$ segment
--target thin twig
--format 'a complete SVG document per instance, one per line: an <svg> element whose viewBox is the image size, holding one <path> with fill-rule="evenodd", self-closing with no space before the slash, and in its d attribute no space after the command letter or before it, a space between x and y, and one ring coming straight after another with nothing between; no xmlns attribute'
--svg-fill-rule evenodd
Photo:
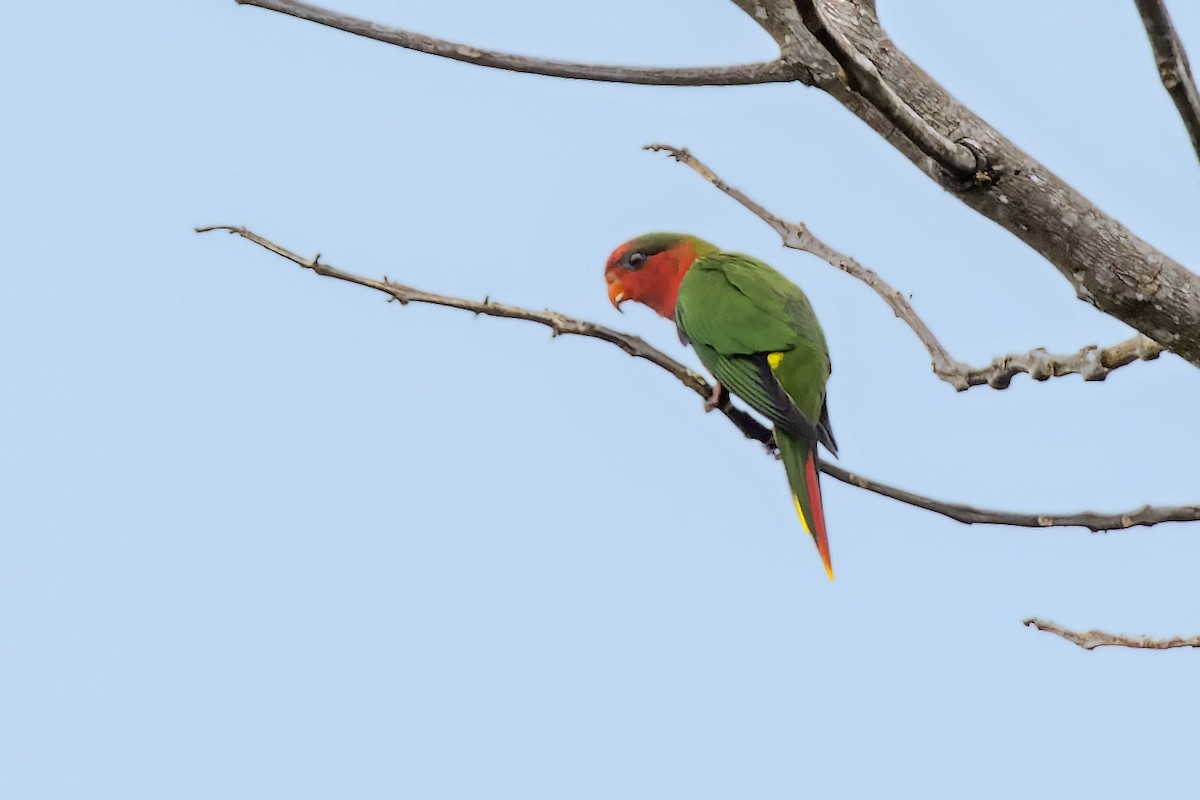
<svg viewBox="0 0 1200 800"><path fill-rule="evenodd" d="M1154 639L1144 635L1132 636L1112 634L1097 630L1078 632L1063 628L1052 622L1036 618L1025 619L1023 625L1034 627L1039 630L1057 635L1087 650L1091 650L1104 646L1114 646L1143 649L1200 648L1200 636L1188 637L1176 637L1169 639Z"/></svg>
<svg viewBox="0 0 1200 800"><path fill-rule="evenodd" d="M1080 374L1088 381L1102 381L1113 370L1139 359L1150 360L1157 358L1165 349L1142 334L1104 349L1090 345L1073 354L1053 355L1040 348L1027 353L1001 356L985 367L972 367L953 358L916 312L905 296L881 278L877 273L816 237L803 222L792 223L782 219L735 187L730 185L687 149L663 144L649 144L644 149L667 154L676 161L687 166L769 225L780 237L785 247L810 253L866 284L886 302L895 314L911 328L929 353L934 374L960 392L981 384L997 389L1006 389L1016 374L1027 373L1039 381L1070 374Z"/></svg>
<svg viewBox="0 0 1200 800"><path fill-rule="evenodd" d="M1163 0L1135 0L1152 48L1162 83L1174 102L1190 137L1195 152L1200 158L1200 97L1184 47L1173 26Z"/></svg>
<svg viewBox="0 0 1200 800"><path fill-rule="evenodd" d="M955 379L966 374L970 368L951 357L904 296L874 272L853 259L835 250L813 235L804 223L789 223L771 212L740 190L728 184L710 168L686 149L663 144L645 145L646 150L666 153L675 160L691 168L721 191L742 205L769 225L780 237L785 247L811 253L865 283L884 299L896 315L912 329L928 350L935 375L962 389Z"/></svg>
<svg viewBox="0 0 1200 800"><path fill-rule="evenodd" d="M320 256L307 259L262 237L243 227L222 225L195 228L197 232L226 231L246 239L316 274L374 289L403 304L414 302L450 307L485 315L530 321L549 327L555 336L566 334L594 338L614 344L632 356L645 359L668 372L703 398L709 399L713 387L699 375L637 337L548 310L535 311L485 300L475 301L426 292L384 278L376 280L345 272L320 261ZM821 471L840 481L950 518L966 524L994 524L1035 528L1076 526L1101 531L1173 521L1200 521L1200 506L1160 507L1145 506L1132 512L1106 515L1090 512L1063 515L1017 513L979 509L971 506L935 500L872 480L824 462ZM718 407L747 438L763 443L771 442L771 432L748 413L730 404Z"/></svg>
<svg viewBox="0 0 1200 800"><path fill-rule="evenodd" d="M1151 526L1165 522L1181 522L1200 521L1200 505L1167 507L1146 505L1128 512L1107 514L1090 511L1061 514L1027 513L981 509L969 505L936 500L872 481L842 470L834 465L822 462L822 471L842 481L890 498L934 512L964 524L993 524L1027 528L1082 527L1096 533L1142 526Z"/></svg>
<svg viewBox="0 0 1200 800"><path fill-rule="evenodd" d="M797 77L796 68L782 59L741 65L695 68L666 68L587 64L534 58L478 48L437 38L343 14L296 0L236 0L237 4L258 7L396 46L436 56L502 70L564 78L633 84L687 86L730 86L794 81Z"/></svg>
<svg viewBox="0 0 1200 800"><path fill-rule="evenodd" d="M821 42L842 68L849 88L866 99L924 153L950 172L961 178L975 177L980 183L990 179L986 167L972 150L940 133L898 95L870 60L856 49L843 35L825 22L818 8L818 0L798 0L795 5L809 31Z"/></svg>

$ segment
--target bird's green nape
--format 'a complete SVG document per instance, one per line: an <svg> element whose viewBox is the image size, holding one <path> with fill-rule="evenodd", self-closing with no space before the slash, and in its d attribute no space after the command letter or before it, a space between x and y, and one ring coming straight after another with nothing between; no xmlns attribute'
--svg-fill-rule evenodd
<svg viewBox="0 0 1200 800"><path fill-rule="evenodd" d="M674 232L650 232L636 237L628 242L619 249L627 249L631 252L640 251L649 256L655 255L665 251L685 247L693 249L697 257L701 257L718 252L718 247L694 235Z"/></svg>

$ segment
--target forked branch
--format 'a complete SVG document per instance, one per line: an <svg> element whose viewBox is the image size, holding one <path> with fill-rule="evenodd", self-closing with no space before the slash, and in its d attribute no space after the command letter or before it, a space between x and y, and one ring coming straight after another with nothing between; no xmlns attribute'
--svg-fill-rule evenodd
<svg viewBox="0 0 1200 800"><path fill-rule="evenodd" d="M1176 637L1168 639L1155 639L1143 635L1133 636L1112 634L1097 630L1078 632L1064 628L1050 621L1037 618L1024 619L1024 625L1033 627L1039 630L1057 635L1087 650L1091 650L1104 646L1116 646L1130 648L1161 650L1179 648L1200 648L1200 636L1188 637Z"/></svg>
<svg viewBox="0 0 1200 800"><path fill-rule="evenodd" d="M769 225L780 237L785 247L810 253L866 284L886 302L897 317L908 325L927 349L935 375L961 392L974 386L987 385L995 389L1006 389L1015 375L1025 373L1039 381L1070 374L1080 374L1088 381L1102 381L1113 370L1137 360L1153 360L1164 351L1161 346L1141 334L1116 345L1101 349L1094 345L1088 346L1073 354L1053 355L1040 348L1027 353L1001 356L985 367L971 367L953 358L916 312L904 295L885 281L875 272L816 237L803 222L788 222L771 212L737 188L730 185L687 149L663 144L649 144L644 149L664 152L677 161L687 166Z"/></svg>
<svg viewBox="0 0 1200 800"><path fill-rule="evenodd" d="M953 141L939 132L900 97L871 61L861 53L838 31L827 24L821 14L817 0L799 0L795 4L806 27L836 60L842 69L849 88L863 97L923 152L959 179L968 178L982 182L990 181L981 151L971 149L962 143Z"/></svg>
<svg viewBox="0 0 1200 800"><path fill-rule="evenodd" d="M349 273L320 262L320 256L305 258L243 227L229 226L210 226L195 229L200 233L223 230L246 239L316 274L374 289L403 304L414 302L450 307L485 315L530 321L549 327L555 336L566 334L595 338L617 346L632 356L645 359L671 374L704 399L711 397L712 387L702 377L641 339L591 322L575 319L551 310L535 311L494 302L487 298L475 301L426 292L387 279L376 280ZM1069 514L1032 514L985 510L962 504L948 503L919 495L869 479L828 463L822 463L821 470L839 481L969 524L983 523L1035 528L1058 527L1086 527L1094 532L1158 524L1163 522L1200 520L1200 506L1158 507L1145 506L1132 512L1105 515L1092 512ZM726 404L720 409L746 437L764 443L772 441L770 431L751 415L736 406Z"/></svg>

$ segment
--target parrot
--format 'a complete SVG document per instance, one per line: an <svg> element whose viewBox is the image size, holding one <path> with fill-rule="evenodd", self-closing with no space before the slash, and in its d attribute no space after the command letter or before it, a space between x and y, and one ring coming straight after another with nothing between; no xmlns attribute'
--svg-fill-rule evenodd
<svg viewBox="0 0 1200 800"><path fill-rule="evenodd" d="M779 459L783 462L793 502L804 530L813 539L830 581L834 580L819 483L818 442L834 456L838 455L826 404L826 384L832 370L826 340L809 301L801 289L769 265L748 255L723 251L708 242L686 233L646 233L619 246L607 259L605 273L609 300L619 312L624 301L638 302L675 323L681 340L690 346L717 381L705 410L718 406L732 393L771 422Z"/></svg>

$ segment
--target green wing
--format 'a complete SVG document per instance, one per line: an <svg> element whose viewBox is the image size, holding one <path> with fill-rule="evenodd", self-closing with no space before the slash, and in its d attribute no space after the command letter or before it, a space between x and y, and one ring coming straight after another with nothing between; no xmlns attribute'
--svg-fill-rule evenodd
<svg viewBox="0 0 1200 800"><path fill-rule="evenodd" d="M702 362L723 385L780 428L803 441L824 443L832 452L837 453L824 404L825 384L831 370L824 336L810 304L803 292L776 270L746 255L718 253L696 260L681 282L676 308L676 322L681 334L692 344Z"/></svg>

